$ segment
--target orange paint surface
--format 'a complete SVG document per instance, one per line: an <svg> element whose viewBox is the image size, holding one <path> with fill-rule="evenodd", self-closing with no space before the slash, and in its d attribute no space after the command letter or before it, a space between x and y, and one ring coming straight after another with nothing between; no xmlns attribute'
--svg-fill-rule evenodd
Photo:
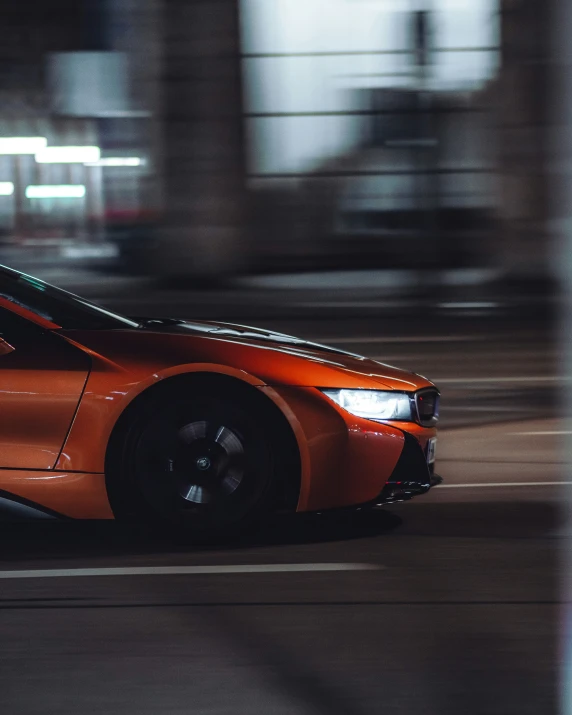
<svg viewBox="0 0 572 715"><path fill-rule="evenodd" d="M351 416L328 399L317 388L341 388L413 391L433 386L427 379L374 361L309 345L274 343L247 335L230 336L197 331L185 334L142 330L51 330L37 315L33 322L40 329L37 346L16 346L13 352L0 356L0 489L70 517L81 519L113 518L106 493L104 471L108 443L116 423L133 400L153 386L177 376L193 373L213 373L229 376L263 392L283 413L291 426L300 451L302 470L298 511L320 510L361 504L377 498L392 473L404 448L404 430L414 435L423 447L436 431L413 423L379 423ZM5 300L1 305L28 319L24 311Z"/></svg>

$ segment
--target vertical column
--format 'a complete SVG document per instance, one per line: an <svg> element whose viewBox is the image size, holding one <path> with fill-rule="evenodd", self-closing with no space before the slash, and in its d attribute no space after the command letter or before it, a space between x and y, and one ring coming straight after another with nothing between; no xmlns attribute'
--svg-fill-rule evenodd
<svg viewBox="0 0 572 715"><path fill-rule="evenodd" d="M560 674L559 682L561 715L572 715L572 488L569 483L572 466L572 367L572 42L572 3L568 0L555 0L552 22L553 59L550 78L552 121L550 148L551 190L552 195L551 217L555 235L555 262L561 290L560 341L561 363L559 372L567 378L563 383L560 393L563 416L563 448L566 466L562 471L563 478L568 484L561 487L562 514L565 518L564 539L560 541L561 625L558 629Z"/></svg>
<svg viewBox="0 0 572 715"><path fill-rule="evenodd" d="M162 42L163 38L162 21L163 0L115 0L112 6L113 16L110 15L110 41L115 49L127 53L133 115L137 120L130 125L134 135L131 138L133 146L142 148L147 162L139 189L138 198L144 213L157 216L162 209L162 173L161 169L163 152L162 146L161 95Z"/></svg>
<svg viewBox="0 0 572 715"><path fill-rule="evenodd" d="M23 157L19 156L12 157L13 165L14 201L14 236L17 243L21 243L25 236L26 230L24 216L25 188L24 184L25 182L22 170L22 165Z"/></svg>
<svg viewBox="0 0 572 715"><path fill-rule="evenodd" d="M547 189L548 171L547 143L549 122L548 101L550 40L549 13L551 2L547 0L502 0L502 66L498 90L500 128L501 230L498 237L500 262L506 273L515 280L541 284L551 277L549 261L550 245L547 227L549 194Z"/></svg>
<svg viewBox="0 0 572 715"><path fill-rule="evenodd" d="M239 0L163 0L163 100L164 192L166 211L166 224L154 264L163 275L193 276L193 280L207 279L233 271L241 260L241 228L243 224L245 177L239 12Z"/></svg>

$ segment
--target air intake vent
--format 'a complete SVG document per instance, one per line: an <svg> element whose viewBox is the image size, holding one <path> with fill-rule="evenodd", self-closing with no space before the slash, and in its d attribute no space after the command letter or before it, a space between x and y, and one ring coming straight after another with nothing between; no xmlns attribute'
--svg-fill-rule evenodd
<svg viewBox="0 0 572 715"><path fill-rule="evenodd" d="M416 392L415 401L418 422L424 426L433 426L437 424L439 415L439 409L440 393L434 387Z"/></svg>

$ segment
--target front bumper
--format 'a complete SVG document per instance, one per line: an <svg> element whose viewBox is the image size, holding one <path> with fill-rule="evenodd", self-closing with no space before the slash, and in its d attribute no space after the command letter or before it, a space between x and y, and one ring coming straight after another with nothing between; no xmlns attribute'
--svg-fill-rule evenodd
<svg viewBox="0 0 572 715"><path fill-rule="evenodd" d="M315 388L278 386L259 388L270 396L288 418L299 447L301 466L298 512L313 512L383 503L413 496L427 491L431 484L425 453L429 440L437 435L435 427L426 427L410 422L376 422L354 416L341 408Z"/></svg>
<svg viewBox="0 0 572 715"><path fill-rule="evenodd" d="M405 443L400 457L389 479L378 497L374 502L377 505L409 500L413 497L427 493L431 487L441 483L442 479L434 474L433 469L434 465L428 465L427 456L417 439L409 433L405 433Z"/></svg>

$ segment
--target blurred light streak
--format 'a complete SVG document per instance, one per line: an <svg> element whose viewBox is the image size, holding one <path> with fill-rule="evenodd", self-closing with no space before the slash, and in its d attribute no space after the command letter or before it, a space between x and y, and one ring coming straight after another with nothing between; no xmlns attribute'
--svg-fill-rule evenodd
<svg viewBox="0 0 572 715"><path fill-rule="evenodd" d="M79 163L98 162L101 157L101 151L99 147L95 146L49 146L36 153L36 161L39 163Z"/></svg>
<svg viewBox="0 0 572 715"><path fill-rule="evenodd" d="M14 193L14 184L11 182L0 182L0 196L12 196Z"/></svg>
<svg viewBox="0 0 572 715"><path fill-rule="evenodd" d="M96 161L85 162L85 166L108 167L136 167L144 165L145 161L141 158L137 157L110 157L108 158L101 158Z"/></svg>
<svg viewBox="0 0 572 715"><path fill-rule="evenodd" d="M106 157L102 158L97 161L86 161L85 166L142 166L145 164L145 160L137 156L128 156L124 157L116 156Z"/></svg>
<svg viewBox="0 0 572 715"><path fill-rule="evenodd" d="M47 139L43 137L0 137L0 155L31 155L36 154L47 146Z"/></svg>
<svg viewBox="0 0 572 715"><path fill-rule="evenodd" d="M83 198L86 194L86 187L83 185L31 185L26 188L26 197L31 199L36 198Z"/></svg>

